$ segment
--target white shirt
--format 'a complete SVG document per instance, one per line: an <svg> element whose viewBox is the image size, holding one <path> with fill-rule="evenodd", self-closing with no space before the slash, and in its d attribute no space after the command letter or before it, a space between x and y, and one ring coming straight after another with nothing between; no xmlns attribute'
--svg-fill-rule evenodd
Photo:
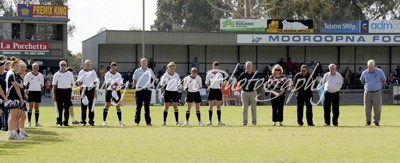
<svg viewBox="0 0 400 163"><path fill-rule="evenodd" d="M79 71L78 78L77 77L77 82L82 82L82 86L84 87L88 87L91 88L95 87L96 84L98 84L98 78L96 72L93 70L86 71L84 68L83 70Z"/></svg>
<svg viewBox="0 0 400 163"><path fill-rule="evenodd" d="M108 90L112 90L111 86L111 84L118 83L119 83L119 88L123 83L123 82L121 74L119 72L115 72L115 74L112 74L109 70L105 75L105 83L109 85L107 89Z"/></svg>
<svg viewBox="0 0 400 163"><path fill-rule="evenodd" d="M136 69L133 75L132 79L136 81L137 82L135 87L136 87L137 91L138 90L145 88L149 88L152 87L151 79L155 79L155 76L152 70L153 69L148 68L145 70L144 71L141 67L137 69Z"/></svg>
<svg viewBox="0 0 400 163"><path fill-rule="evenodd" d="M343 78L340 73L336 72L335 75L331 75L331 74L332 73L329 72L325 73L323 78L322 80L322 84L324 84L324 90L330 93L335 93L339 91L340 91L341 88L343 83Z"/></svg>
<svg viewBox="0 0 400 163"><path fill-rule="evenodd" d="M31 72L30 72L28 73L27 73L24 79L24 86L28 86L29 83L29 86L28 91L41 91L41 90L44 85L44 77L39 71L37 75L35 75Z"/></svg>
<svg viewBox="0 0 400 163"><path fill-rule="evenodd" d="M70 72L68 71L62 72L59 71L55 73L53 77L52 85L56 85L57 87L58 88L63 89L68 88L72 88L72 86L75 82L74 79L74 75Z"/></svg>
<svg viewBox="0 0 400 163"><path fill-rule="evenodd" d="M176 73L172 74L172 75L167 72L161 77L160 82L161 87L164 87L165 85L165 90L168 91L178 91L178 87L180 84L180 78L178 74Z"/></svg>
<svg viewBox="0 0 400 163"><path fill-rule="evenodd" d="M195 78L194 78L190 75L188 76L183 79L184 87L185 91L187 89L188 92L193 92L191 93L198 92L199 92L202 87L202 81L200 76L198 75L197 74Z"/></svg>
<svg viewBox="0 0 400 163"><path fill-rule="evenodd" d="M221 89L221 85L223 81L223 77L221 73L220 72L214 73L211 71L208 73L207 73L205 82L208 86L209 84L209 88L214 89Z"/></svg>

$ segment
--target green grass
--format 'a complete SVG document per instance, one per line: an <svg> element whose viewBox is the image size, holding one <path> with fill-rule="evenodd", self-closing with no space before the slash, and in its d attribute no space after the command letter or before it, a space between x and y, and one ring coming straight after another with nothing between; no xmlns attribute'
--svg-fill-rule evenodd
<svg viewBox="0 0 400 163"><path fill-rule="evenodd" d="M313 127L304 126L298 128L296 120L296 110L294 106L286 106L284 114L285 127L271 126L271 106L258 106L258 126L252 126L242 127L242 109L238 107L223 107L222 117L227 126L198 127L196 117L193 111L191 117L191 127L176 127L172 110L170 111L166 128L160 126L162 119L162 108L156 105L151 108L153 127L146 127L143 119L139 127L133 127L134 106L123 106L123 120L127 126L123 127L118 126L117 118L114 107L109 111L107 128L100 126L102 119L102 107L96 107L96 127L87 126L55 127L55 115L53 107L43 107L41 113L41 123L45 126L41 128L34 127L26 129L31 136L29 140L15 141L7 141L0 143L0 162L398 162L400 158L400 123L399 119L400 113L399 106L383 106L381 127L365 127L363 106L341 106L341 112L339 120L340 127L323 127L323 110L321 106L314 107L314 121L317 126ZM207 122L208 116L207 107L202 107L202 121ZM185 116L184 107L180 107L180 120L183 121ZM80 109L75 107L76 113L80 119ZM0 137L5 138L6 134L0 131ZM216 125L216 113L213 118Z"/></svg>

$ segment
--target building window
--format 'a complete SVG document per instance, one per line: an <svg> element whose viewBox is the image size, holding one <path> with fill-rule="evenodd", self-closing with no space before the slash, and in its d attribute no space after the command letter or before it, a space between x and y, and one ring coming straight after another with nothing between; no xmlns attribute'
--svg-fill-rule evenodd
<svg viewBox="0 0 400 163"><path fill-rule="evenodd" d="M20 24L17 24L13 23L12 26L12 38L15 39L20 39L20 33L21 35L20 28Z"/></svg>
<svg viewBox="0 0 400 163"><path fill-rule="evenodd" d="M27 24L27 31L26 38L27 40L42 41L54 40L58 41L62 41L63 39L62 31L63 26L62 25L52 24Z"/></svg>

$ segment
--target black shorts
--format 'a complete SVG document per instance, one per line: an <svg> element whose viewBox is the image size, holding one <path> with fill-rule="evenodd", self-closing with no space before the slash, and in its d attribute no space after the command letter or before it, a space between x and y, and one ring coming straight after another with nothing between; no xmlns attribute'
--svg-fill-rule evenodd
<svg viewBox="0 0 400 163"><path fill-rule="evenodd" d="M172 102L170 101L175 102L179 102L179 95L177 91L165 91L164 94L164 101L167 102Z"/></svg>
<svg viewBox="0 0 400 163"><path fill-rule="evenodd" d="M210 101L214 100L221 101L222 99L222 90L220 89L210 89L208 99Z"/></svg>
<svg viewBox="0 0 400 163"><path fill-rule="evenodd" d="M202 99L201 100L200 92L189 92L187 93L186 102L190 103L194 102L197 103L201 103Z"/></svg>
<svg viewBox="0 0 400 163"><path fill-rule="evenodd" d="M41 91L29 91L28 98L28 102L35 102L40 103L41 101Z"/></svg>
<svg viewBox="0 0 400 163"><path fill-rule="evenodd" d="M118 103L119 102L121 98L121 94L120 91L117 91L117 94L119 98L118 100L114 100L116 99L112 97L112 90L107 90L105 101L107 102L111 102L111 100L112 98L114 102Z"/></svg>

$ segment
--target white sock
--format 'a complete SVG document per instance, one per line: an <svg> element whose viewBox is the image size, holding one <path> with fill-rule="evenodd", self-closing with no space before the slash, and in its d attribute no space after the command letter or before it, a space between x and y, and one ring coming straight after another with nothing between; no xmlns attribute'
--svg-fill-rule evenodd
<svg viewBox="0 0 400 163"><path fill-rule="evenodd" d="M76 121L75 117L72 117L72 120L73 122Z"/></svg>

